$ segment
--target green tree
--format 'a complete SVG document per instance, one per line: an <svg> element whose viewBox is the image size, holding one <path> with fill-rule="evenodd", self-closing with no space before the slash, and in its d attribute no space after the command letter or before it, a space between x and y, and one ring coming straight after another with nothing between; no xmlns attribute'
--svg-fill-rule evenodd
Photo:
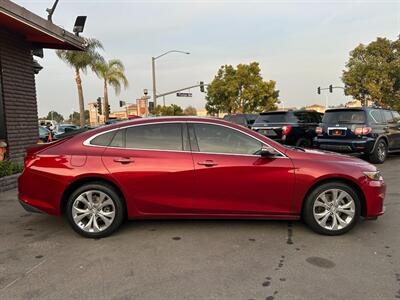
<svg viewBox="0 0 400 300"><path fill-rule="evenodd" d="M396 40L392 41L385 38L379 38L367 45L360 44L354 50L350 52L350 57L342 76L345 87L345 94L350 95L364 103L367 101L373 101L376 105L394 108L400 110L400 37Z"/></svg>
<svg viewBox="0 0 400 300"><path fill-rule="evenodd" d="M260 68L258 62L253 62L247 65L245 64L240 64L235 68L230 65L222 66L218 71L216 76L207 89L206 104L206 109L209 114L218 114L219 112L232 113L245 113L267 111L277 109L279 91L275 89L276 82L272 80L264 81L262 77Z"/></svg>
<svg viewBox="0 0 400 300"><path fill-rule="evenodd" d="M196 108L192 106L189 106L185 108L183 112L185 114L183 115L192 116L197 116L197 112Z"/></svg>
<svg viewBox="0 0 400 300"><path fill-rule="evenodd" d="M154 111L155 116L156 115L167 116L180 116L184 115L183 110L180 106L173 104L169 105L171 106L165 106L157 105L157 106Z"/></svg>
<svg viewBox="0 0 400 300"><path fill-rule="evenodd" d="M109 118L109 112L107 108L109 103L108 98L108 85L113 87L116 95L119 95L121 88L121 83L126 89L128 86L128 81L124 73L125 72L125 68L123 64L120 60L116 59L112 59L107 62L99 62L95 64L95 71L98 77L103 80L104 86L104 107L106 108L104 113L106 122Z"/></svg>
<svg viewBox="0 0 400 300"><path fill-rule="evenodd" d="M48 120L53 120L57 122L58 123L60 123L64 121L64 117L62 115L55 111L51 111L46 115L48 116L44 118Z"/></svg>
<svg viewBox="0 0 400 300"><path fill-rule="evenodd" d="M80 113L75 111L73 113L69 115L69 117L68 122L79 126L81 118L80 117ZM85 123L89 123L89 110L84 110L84 117Z"/></svg>
<svg viewBox="0 0 400 300"><path fill-rule="evenodd" d="M104 60L98 52L99 49L103 49L102 43L98 40L91 38L85 38L85 42L87 46L85 51L61 50L56 51L57 56L62 60L68 65L74 69L75 73L75 79L78 91L79 105L80 116L81 116L79 123L82 128L85 124L84 113L84 99L81 76L80 73L82 72L86 73L88 66L93 70L96 63Z"/></svg>

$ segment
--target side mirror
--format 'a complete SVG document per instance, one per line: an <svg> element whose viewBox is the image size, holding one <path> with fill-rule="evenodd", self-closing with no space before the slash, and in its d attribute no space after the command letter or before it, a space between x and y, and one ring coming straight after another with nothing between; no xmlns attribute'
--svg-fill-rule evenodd
<svg viewBox="0 0 400 300"><path fill-rule="evenodd" d="M279 155L280 153L272 147L271 146L263 145L260 152L261 157L271 157Z"/></svg>

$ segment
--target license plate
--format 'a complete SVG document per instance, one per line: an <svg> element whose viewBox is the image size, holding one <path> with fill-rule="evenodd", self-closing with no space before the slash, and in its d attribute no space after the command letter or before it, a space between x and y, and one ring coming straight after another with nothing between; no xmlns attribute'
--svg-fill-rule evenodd
<svg viewBox="0 0 400 300"><path fill-rule="evenodd" d="M341 136L342 135L342 131L340 130L333 130L332 133L332 135L337 136Z"/></svg>

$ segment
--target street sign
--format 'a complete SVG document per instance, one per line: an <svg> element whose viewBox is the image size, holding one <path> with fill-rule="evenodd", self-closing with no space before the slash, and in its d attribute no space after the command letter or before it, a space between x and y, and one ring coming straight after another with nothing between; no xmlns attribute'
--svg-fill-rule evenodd
<svg viewBox="0 0 400 300"><path fill-rule="evenodd" d="M179 92L175 94L177 95L175 96L180 97L192 97L192 93L181 93Z"/></svg>

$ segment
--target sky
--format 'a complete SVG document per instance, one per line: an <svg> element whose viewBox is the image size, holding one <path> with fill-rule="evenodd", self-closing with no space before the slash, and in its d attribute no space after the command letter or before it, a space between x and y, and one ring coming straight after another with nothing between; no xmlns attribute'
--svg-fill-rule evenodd
<svg viewBox="0 0 400 300"><path fill-rule="evenodd" d="M226 64L235 65L242 63L259 62L264 80L275 80L280 93L281 107L300 107L313 104L336 105L349 101L340 88L329 94L317 95L317 87L342 86L340 78L351 50L361 43L368 43L381 36L394 40L400 33L400 1L214 1L145 1L123 0L60 0L53 17L53 22L71 32L77 15L88 16L83 36L100 39L104 46L103 56L107 59L119 58L125 64L129 87L118 96L110 89L109 96L112 111L119 109L119 99L133 104L136 98L142 96L145 88L152 92L151 58L173 49L190 52L190 55L172 53L156 60L157 94L197 84L201 81L208 83L212 81L219 67ZM67 116L74 111L78 111L78 99L73 70L58 58L53 50L45 50L45 57L37 60L44 68L36 77L39 116L47 115L47 111L54 110ZM85 103L93 102L103 93L102 81L89 71L82 76ZM204 110L205 94L196 88L191 90L193 98L179 98L174 95L165 97L166 105L174 103L185 107L191 105ZM51 7L54 0L13 0L18 4L45 18L46 8Z"/></svg>

